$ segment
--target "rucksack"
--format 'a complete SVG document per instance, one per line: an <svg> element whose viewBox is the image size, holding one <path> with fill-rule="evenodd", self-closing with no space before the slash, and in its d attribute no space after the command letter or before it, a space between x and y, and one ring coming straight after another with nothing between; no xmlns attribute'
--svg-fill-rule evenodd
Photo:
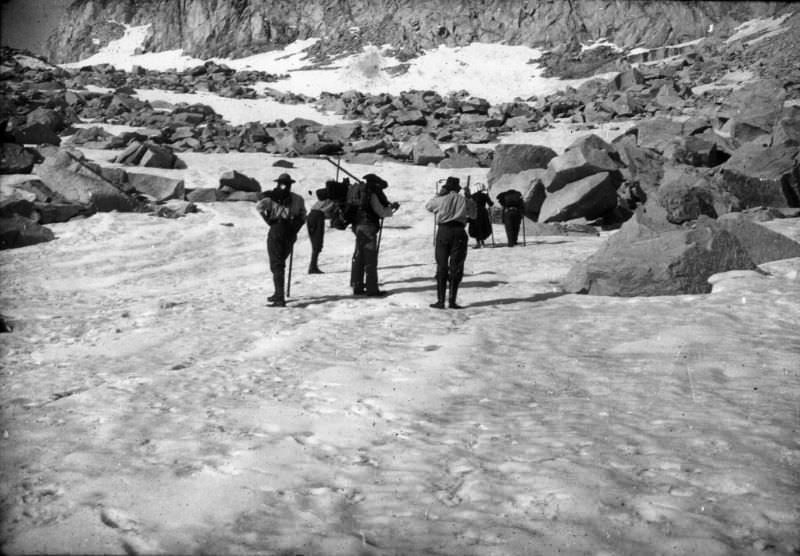
<svg viewBox="0 0 800 556"><path fill-rule="evenodd" d="M369 186L363 182L356 182L350 184L348 188L345 202L342 211L344 220L349 224L356 223L360 211L369 210L371 190Z"/></svg>
<svg viewBox="0 0 800 556"><path fill-rule="evenodd" d="M523 204L523 198L521 192L515 189L511 189L504 192L497 196L502 206L507 207L513 207L520 208Z"/></svg>

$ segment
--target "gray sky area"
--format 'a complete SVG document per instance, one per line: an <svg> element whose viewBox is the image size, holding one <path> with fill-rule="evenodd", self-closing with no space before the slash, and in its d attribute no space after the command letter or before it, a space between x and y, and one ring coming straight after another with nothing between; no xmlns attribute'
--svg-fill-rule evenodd
<svg viewBox="0 0 800 556"><path fill-rule="evenodd" d="M0 5L0 36L2 45L29 50L42 55L47 37L54 30L63 14L65 6L69 4L69 0L1 0Z"/></svg>

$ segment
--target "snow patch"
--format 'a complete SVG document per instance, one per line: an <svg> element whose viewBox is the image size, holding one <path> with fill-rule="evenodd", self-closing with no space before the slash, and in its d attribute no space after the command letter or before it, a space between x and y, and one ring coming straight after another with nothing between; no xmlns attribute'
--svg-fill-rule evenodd
<svg viewBox="0 0 800 556"><path fill-rule="evenodd" d="M764 33L769 32L772 34L778 34L775 32L781 32L786 29L779 29L782 23L792 16L792 13L788 13L780 17L754 19L743 23L735 28L735 33L725 40L727 44L753 35L759 33ZM750 42L756 42L755 40Z"/></svg>

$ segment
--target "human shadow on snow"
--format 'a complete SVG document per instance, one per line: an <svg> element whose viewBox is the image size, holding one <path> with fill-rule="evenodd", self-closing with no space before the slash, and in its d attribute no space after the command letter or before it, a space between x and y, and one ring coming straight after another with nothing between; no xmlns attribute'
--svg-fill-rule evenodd
<svg viewBox="0 0 800 556"><path fill-rule="evenodd" d="M528 303L539 302L563 296L568 294L568 292L546 292L544 293L539 293L529 297L523 298L509 298L488 300L471 303L461 302L465 308L483 307L528 302Z"/></svg>

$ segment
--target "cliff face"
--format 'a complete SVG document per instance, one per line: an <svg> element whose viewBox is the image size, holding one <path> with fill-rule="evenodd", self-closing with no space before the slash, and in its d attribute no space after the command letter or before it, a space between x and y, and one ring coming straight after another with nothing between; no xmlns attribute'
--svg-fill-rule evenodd
<svg viewBox="0 0 800 556"><path fill-rule="evenodd" d="M712 23L715 33L725 32L744 20L774 15L785 8L785 3L771 2L588 0L444 0L437 2L426 0L316 0L299 2L291 0L74 0L60 28L48 40L48 57L55 62L75 61L87 57L121 33L121 26L109 22L137 25L150 24L152 29L145 48L149 52L181 48L188 54L203 58L214 56L241 56L281 46L298 39L320 37L324 41L317 53L335 53L357 48L364 43L391 44L408 55L442 44L453 46L478 41L549 47L561 44L605 38L625 47L652 47L682 42L706 35Z"/></svg>

